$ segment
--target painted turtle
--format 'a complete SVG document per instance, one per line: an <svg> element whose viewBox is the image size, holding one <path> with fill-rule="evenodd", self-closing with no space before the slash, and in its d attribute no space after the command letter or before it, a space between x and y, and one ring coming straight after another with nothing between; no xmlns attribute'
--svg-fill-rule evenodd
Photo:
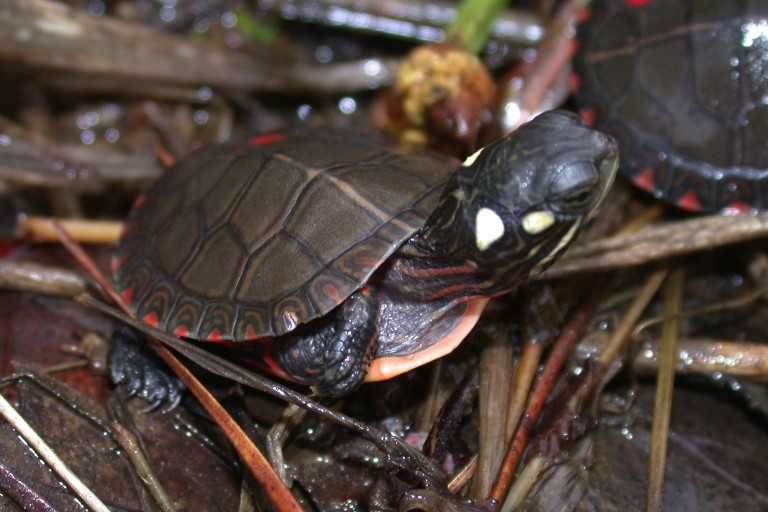
<svg viewBox="0 0 768 512"><path fill-rule="evenodd" d="M276 140L255 139L248 145L231 144L204 149L162 175L132 210L112 261L116 286L142 321L176 335L200 341L249 341L250 358L281 376L315 386L320 394L340 395L356 387L362 381L388 378L450 352L469 332L489 298L510 291L531 274L549 266L564 251L604 197L614 177L618 156L613 139L589 128L573 113L549 112L471 156L457 169L453 160L430 153L389 146L371 135L329 131Z"/></svg>
<svg viewBox="0 0 768 512"><path fill-rule="evenodd" d="M768 2L701 0L601 0L595 2L587 21L579 27L579 47L574 63L578 101L582 115L590 124L615 136L621 151L621 167L636 185L687 210L736 212L768 209L768 22Z"/></svg>

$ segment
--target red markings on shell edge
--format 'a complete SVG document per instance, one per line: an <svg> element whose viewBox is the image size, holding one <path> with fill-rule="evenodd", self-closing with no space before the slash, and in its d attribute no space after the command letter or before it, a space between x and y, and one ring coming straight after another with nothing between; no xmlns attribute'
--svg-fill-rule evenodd
<svg viewBox="0 0 768 512"><path fill-rule="evenodd" d="M750 204L739 201L734 201L723 208L723 213L728 214L736 214L748 212L751 208Z"/></svg>
<svg viewBox="0 0 768 512"><path fill-rule="evenodd" d="M184 326L180 325L174 329L173 334L179 337L188 337L189 335L189 330Z"/></svg>
<svg viewBox="0 0 768 512"><path fill-rule="evenodd" d="M653 192L655 188L655 175L654 170L650 167L644 167L638 174L633 177L633 182L640 188L649 192Z"/></svg>
<svg viewBox="0 0 768 512"><path fill-rule="evenodd" d="M339 294L337 288L331 284L325 284L322 288L323 294L329 297L335 301L339 301Z"/></svg>
<svg viewBox="0 0 768 512"><path fill-rule="evenodd" d="M246 142L250 145L257 146L281 141L285 139L285 135L281 133L275 133L271 134L260 135L251 138Z"/></svg>
<svg viewBox="0 0 768 512"><path fill-rule="evenodd" d="M676 203L681 208L692 211L699 211L701 208L700 202L695 192L691 190L685 193Z"/></svg>
<svg viewBox="0 0 768 512"><path fill-rule="evenodd" d="M588 126L594 126L596 117L595 110L591 108L580 109L579 114Z"/></svg>
<svg viewBox="0 0 768 512"><path fill-rule="evenodd" d="M593 14L592 9L587 7L583 9L578 13L577 18L577 23L581 24L587 21L591 18Z"/></svg>
<svg viewBox="0 0 768 512"><path fill-rule="evenodd" d="M378 266L379 262L378 259L366 256L359 256L354 258L354 263L361 267L369 268Z"/></svg>
<svg viewBox="0 0 768 512"><path fill-rule="evenodd" d="M123 290L120 294L121 298L127 303L130 304L135 290L135 285L131 284L127 289Z"/></svg>
<svg viewBox="0 0 768 512"><path fill-rule="evenodd" d="M570 73L569 78L569 82L570 90L574 92L579 90L581 87L581 78L575 73Z"/></svg>
<svg viewBox="0 0 768 512"><path fill-rule="evenodd" d="M117 255L113 256L110 262L110 266L113 276L130 256L130 254L123 254L121 255Z"/></svg>
<svg viewBox="0 0 768 512"><path fill-rule="evenodd" d="M207 341L217 342L220 341L225 341L222 337L221 333L218 329L214 329L208 333L207 338L206 336Z"/></svg>
<svg viewBox="0 0 768 512"><path fill-rule="evenodd" d="M654 0L624 0L624 3L627 7L635 9L648 7L652 2Z"/></svg>
<svg viewBox="0 0 768 512"><path fill-rule="evenodd" d="M569 58L571 59L575 56L578 51L580 46L580 42L577 39L573 38L568 46Z"/></svg>
<svg viewBox="0 0 768 512"><path fill-rule="evenodd" d="M132 207L134 210L143 205L146 201L146 196L142 194L137 197L134 201Z"/></svg>
<svg viewBox="0 0 768 512"><path fill-rule="evenodd" d="M153 327L157 328L158 324L158 318L155 312L151 312L149 313L143 317L142 321L147 324Z"/></svg>

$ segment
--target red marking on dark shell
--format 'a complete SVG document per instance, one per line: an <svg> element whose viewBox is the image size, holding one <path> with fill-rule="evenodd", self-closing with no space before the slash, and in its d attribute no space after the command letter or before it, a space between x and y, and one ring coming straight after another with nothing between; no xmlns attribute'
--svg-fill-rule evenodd
<svg viewBox="0 0 768 512"><path fill-rule="evenodd" d="M253 146L257 146L281 141L285 139L285 135L281 133L275 133L269 134L256 136L249 139L247 143Z"/></svg>
<svg viewBox="0 0 768 512"><path fill-rule="evenodd" d="M572 72L569 76L570 90L572 91L576 91L580 89L581 87L581 79L577 74L573 73Z"/></svg>
<svg viewBox="0 0 768 512"><path fill-rule="evenodd" d="M144 204L146 200L146 196L142 194L142 195L137 196L137 197L134 201L132 207L134 210L138 208Z"/></svg>
<svg viewBox="0 0 768 512"><path fill-rule="evenodd" d="M590 108L586 108L579 111L580 115L587 125L594 126L596 115L594 109Z"/></svg>
<svg viewBox="0 0 768 512"><path fill-rule="evenodd" d="M155 312L149 312L142 320L143 322L153 327L157 328L158 324L158 318Z"/></svg>
<svg viewBox="0 0 768 512"><path fill-rule="evenodd" d="M366 257L355 257L354 262L361 267L367 267L369 268L378 266L379 262L376 258Z"/></svg>
<svg viewBox="0 0 768 512"><path fill-rule="evenodd" d="M729 204L728 204L725 210L728 213L743 213L749 211L751 207L749 204L739 201L735 201Z"/></svg>
<svg viewBox="0 0 768 512"><path fill-rule="evenodd" d="M190 334L189 333L188 329L184 326L179 326L173 331L174 335L181 337L186 337Z"/></svg>
<svg viewBox="0 0 768 512"><path fill-rule="evenodd" d="M580 46L579 40L575 39L571 39L569 46L568 44L569 57L573 57L577 52Z"/></svg>
<svg viewBox="0 0 768 512"><path fill-rule="evenodd" d="M653 169L649 167L646 167L639 173L633 178L633 182L639 187L647 191L653 191L655 186L655 174Z"/></svg>
<svg viewBox="0 0 768 512"><path fill-rule="evenodd" d="M593 13L591 8L584 8L578 13L577 18L577 22L580 23L586 22L588 20L592 17Z"/></svg>
<svg viewBox="0 0 768 512"><path fill-rule="evenodd" d="M122 291L120 295L122 298L126 303L130 303L132 299L135 289L135 285L131 285L126 289Z"/></svg>
<svg viewBox="0 0 768 512"><path fill-rule="evenodd" d="M652 0L624 0L624 2L627 7L635 9L648 7L652 2Z"/></svg>
<svg viewBox="0 0 768 512"><path fill-rule="evenodd" d="M113 275L115 274L129 256L129 254L125 254L118 256L113 256L110 263L111 271Z"/></svg>
<svg viewBox="0 0 768 512"><path fill-rule="evenodd" d="M252 325L247 325L246 330L246 335L247 339L252 340L257 338L258 336L254 329ZM271 342L271 337L270 340Z"/></svg>
<svg viewBox="0 0 768 512"><path fill-rule="evenodd" d="M698 197L695 192L691 190L685 193L676 203L679 207L693 211L697 211L701 209L701 206Z"/></svg>
<svg viewBox="0 0 768 512"><path fill-rule="evenodd" d="M324 294L329 297L336 301L340 300L338 291L333 285L329 284L325 284L322 289Z"/></svg>
<svg viewBox="0 0 768 512"><path fill-rule="evenodd" d="M208 334L206 340L216 342L225 340L221 337L221 333L218 329L214 329Z"/></svg>

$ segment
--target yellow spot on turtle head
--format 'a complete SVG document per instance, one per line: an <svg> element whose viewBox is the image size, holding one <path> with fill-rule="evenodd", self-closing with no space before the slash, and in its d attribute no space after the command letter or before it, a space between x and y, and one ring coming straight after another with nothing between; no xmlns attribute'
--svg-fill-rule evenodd
<svg viewBox="0 0 768 512"><path fill-rule="evenodd" d="M468 167L474 164L474 163L481 153L482 152L484 148L481 148L471 155L465 159L465 161L460 165L463 167Z"/></svg>
<svg viewBox="0 0 768 512"><path fill-rule="evenodd" d="M546 211L537 211L527 214L522 220L522 228L528 233L533 235L541 233L553 225L555 220L552 212L544 210Z"/></svg>
<svg viewBox="0 0 768 512"><path fill-rule="evenodd" d="M497 213L490 209L484 207L478 210L475 221L475 226L476 246L480 251L484 251L494 242L501 238L504 234L505 229L503 221Z"/></svg>

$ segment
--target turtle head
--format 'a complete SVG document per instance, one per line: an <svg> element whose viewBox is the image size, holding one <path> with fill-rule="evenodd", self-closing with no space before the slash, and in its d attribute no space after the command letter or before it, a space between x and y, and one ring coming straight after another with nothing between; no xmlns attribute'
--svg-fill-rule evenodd
<svg viewBox="0 0 768 512"><path fill-rule="evenodd" d="M531 274L545 269L557 259L574 239L581 227L595 212L604 198L614 178L617 166L618 150L612 138L587 127L576 115L561 110L542 114L506 137L480 150L465 161L447 186L436 209L421 232L422 247L436 255L470 262L484 281L495 283L489 293L506 290L516 285Z"/></svg>

